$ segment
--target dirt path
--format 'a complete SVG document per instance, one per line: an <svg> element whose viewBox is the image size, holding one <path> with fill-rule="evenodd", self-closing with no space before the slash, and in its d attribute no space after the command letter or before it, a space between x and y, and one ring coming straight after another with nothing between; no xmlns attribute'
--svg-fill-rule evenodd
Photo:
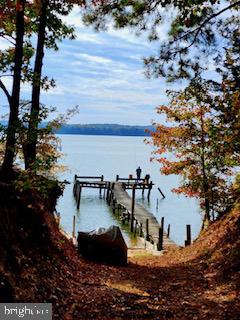
<svg viewBox="0 0 240 320"><path fill-rule="evenodd" d="M80 257L72 243L60 232L53 215L45 209L46 205L36 198L35 204L31 204L35 194L31 197L27 196L18 199L13 189L9 200L7 195L8 191L3 185L0 194L3 208L7 208L2 216L13 219L14 232L6 234L12 235L6 241L0 243L0 252L4 253L6 258L0 264L0 300L5 298L8 291L10 300L16 302L51 302L53 306L53 320L63 320L94 319L98 320L127 319L156 319L236 320L240 320L240 296L239 292L240 284L240 241L239 237L240 225L240 217L238 209L209 226L208 230L203 232L194 244L184 249L172 248L166 254L155 256L150 254L143 250L133 250L129 252L129 264L125 267L108 266L87 261ZM19 220L11 218L18 216ZM53 207L49 202L49 208Z"/></svg>
<svg viewBox="0 0 240 320"><path fill-rule="evenodd" d="M72 243L60 232L52 212L55 205L56 190L50 188L50 194L54 194L47 203L40 196L35 190L19 193L10 186L0 183L1 212L3 231L1 235L4 241L0 241L0 302L51 302L53 306L53 320L63 320L94 319L98 320L127 319L154 319L239 320L240 316L240 237L240 205L207 228L192 245L184 249L172 248L166 254L154 256L142 250L131 250L129 256L129 264L125 267L114 267L87 261L80 257Z"/></svg>
<svg viewBox="0 0 240 320"><path fill-rule="evenodd" d="M236 303L237 296L236 288L227 288L227 284L218 284L214 281L214 277L206 276L204 272L204 267L197 261L181 262L177 263L176 254L158 257L145 253L142 251L132 253L127 267L118 268L90 263L89 269L84 271L84 280L76 281L72 284L73 286L72 304L65 316L65 319L157 319L227 319L236 320L240 318L240 313ZM93 267L95 271L94 279L91 271Z"/></svg>

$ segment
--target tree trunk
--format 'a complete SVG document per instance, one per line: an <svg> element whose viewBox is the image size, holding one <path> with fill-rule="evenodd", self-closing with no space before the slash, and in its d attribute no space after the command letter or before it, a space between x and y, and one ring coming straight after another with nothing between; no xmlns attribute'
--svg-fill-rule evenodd
<svg viewBox="0 0 240 320"><path fill-rule="evenodd" d="M18 122L18 117L20 97L21 75L23 52L24 25L24 18L25 0L18 0L16 7L16 42L15 46L14 67L12 94L10 102L10 112L7 133L6 146L4 159L2 167L2 175L6 177L12 172L13 164L15 155L16 139L16 134Z"/></svg>
<svg viewBox="0 0 240 320"><path fill-rule="evenodd" d="M204 170L204 174L203 178L204 182L203 180L204 195L205 199L204 200L205 212L204 221L210 221L210 209L209 192L209 186L207 182L207 178L205 174L205 168Z"/></svg>
<svg viewBox="0 0 240 320"><path fill-rule="evenodd" d="M208 178L206 174L205 154L205 146L204 127L204 122L202 108L201 110L201 119L200 117L201 123L201 142L202 154L201 158L202 166L203 184L204 202L205 212L203 224L204 226L205 222L211 221L210 220L210 210L209 191L209 187Z"/></svg>
<svg viewBox="0 0 240 320"><path fill-rule="evenodd" d="M40 103L41 79L44 54L44 47L46 34L47 12L48 0L42 2L42 6L39 21L38 38L36 54L34 69L34 76L32 89L31 110L30 115L29 126L27 136L27 141L25 161L25 168L27 169L31 168L32 170L36 170L36 158L37 150L38 130Z"/></svg>

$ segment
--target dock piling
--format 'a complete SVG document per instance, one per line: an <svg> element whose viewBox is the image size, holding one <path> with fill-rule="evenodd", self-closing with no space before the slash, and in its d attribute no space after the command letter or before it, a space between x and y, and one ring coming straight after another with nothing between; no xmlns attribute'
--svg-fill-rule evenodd
<svg viewBox="0 0 240 320"><path fill-rule="evenodd" d="M132 198L131 213L131 232L133 232L134 226L134 215L135 201L136 185L134 184L132 188Z"/></svg>
<svg viewBox="0 0 240 320"><path fill-rule="evenodd" d="M80 206L81 196L82 188L79 184L79 189L77 201L77 208L79 211Z"/></svg>
<svg viewBox="0 0 240 320"><path fill-rule="evenodd" d="M164 227L164 217L162 217L161 220L161 225L159 229L158 243L157 247L158 251L164 250L163 249L163 243Z"/></svg>
<svg viewBox="0 0 240 320"><path fill-rule="evenodd" d="M139 236L142 237L143 237L143 227L142 223L140 223Z"/></svg>
<svg viewBox="0 0 240 320"><path fill-rule="evenodd" d="M101 199L102 193L102 188L100 185L99 190L99 196ZM105 181L104 180L104 176L102 174L101 176L101 182Z"/></svg>
<svg viewBox="0 0 240 320"><path fill-rule="evenodd" d="M158 187L158 191L159 191L163 198L165 198L165 196L161 189Z"/></svg>
<svg viewBox="0 0 240 320"><path fill-rule="evenodd" d="M107 188L106 201L109 206L109 202L110 188L110 182L107 183Z"/></svg>
<svg viewBox="0 0 240 320"><path fill-rule="evenodd" d="M103 198L106 199L106 186L104 189Z"/></svg>
<svg viewBox="0 0 240 320"><path fill-rule="evenodd" d="M191 245L191 225L186 225L186 230L187 240L185 240L185 246Z"/></svg>
<svg viewBox="0 0 240 320"><path fill-rule="evenodd" d="M149 219L146 219L146 241L149 241Z"/></svg>
<svg viewBox="0 0 240 320"><path fill-rule="evenodd" d="M73 219L73 226L72 237L74 240L75 236L75 229L76 219L74 214Z"/></svg>
<svg viewBox="0 0 240 320"><path fill-rule="evenodd" d="M77 176L75 173L74 177L74 181L73 190L73 194L76 198L76 186L77 180Z"/></svg>
<svg viewBox="0 0 240 320"><path fill-rule="evenodd" d="M152 184L152 180L149 184L148 189L148 196L147 197L149 203L150 200L150 195L153 183Z"/></svg>
<svg viewBox="0 0 240 320"><path fill-rule="evenodd" d="M167 238L171 237L170 236L170 224L168 224L167 233Z"/></svg>

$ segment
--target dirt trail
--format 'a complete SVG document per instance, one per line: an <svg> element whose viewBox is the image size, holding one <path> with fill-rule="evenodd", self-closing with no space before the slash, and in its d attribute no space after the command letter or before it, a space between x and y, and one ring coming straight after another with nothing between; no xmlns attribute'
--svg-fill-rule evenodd
<svg viewBox="0 0 240 320"><path fill-rule="evenodd" d="M240 296L239 292L240 284L240 212L239 207L209 227L193 245L183 249L173 248L165 254L158 256L154 256L142 250L133 250L129 252L129 264L125 267L117 267L94 263L86 260L79 256L71 242L60 232L53 215L54 201L44 202L36 191L16 193L10 186L0 185L1 220L2 219L0 239L0 302L51 302L53 306L53 319L62 320L94 319L98 320L127 319L155 319L240 320ZM54 200L56 189L51 188Z"/></svg>
<svg viewBox="0 0 240 320"><path fill-rule="evenodd" d="M130 250L128 266L120 268L95 264L83 261L83 263L88 265L84 285L76 282L74 302L64 319L175 319L240 320L240 267L239 236L240 224L239 211L235 210L225 218L213 224L193 245L186 248L174 249L160 256L155 256L143 250ZM88 280L93 278L93 282Z"/></svg>

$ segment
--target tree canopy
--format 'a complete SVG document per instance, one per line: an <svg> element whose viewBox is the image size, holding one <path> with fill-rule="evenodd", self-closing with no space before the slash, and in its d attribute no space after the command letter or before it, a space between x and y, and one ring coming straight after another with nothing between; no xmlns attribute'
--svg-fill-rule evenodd
<svg viewBox="0 0 240 320"><path fill-rule="evenodd" d="M215 0L201 1L191 0L184 1L166 0L140 1L122 0L102 1L85 1L85 9L84 14L86 24L93 25L98 30L105 29L112 24L117 28L134 28L138 34L147 33L150 41L158 41L160 48L158 54L145 58L145 63L147 67L147 74L150 76L162 76L171 81L184 78L188 79L193 77L201 70L207 69L210 55L214 59L223 48L228 45L227 39L231 31L238 32L239 19L240 1L223 1ZM168 32L164 40L161 38L162 34L160 31L163 24L167 26ZM219 38L225 38L224 41Z"/></svg>
<svg viewBox="0 0 240 320"><path fill-rule="evenodd" d="M1 19L0 30L0 37L3 37L9 44L8 48L0 52L0 87L8 99L10 112L7 131L5 136L6 142L6 147L2 170L7 175L12 168L17 151L16 149L18 130L21 127L19 123L19 110L21 102L21 83L26 82L31 84L32 90L29 113L30 113L27 126L28 130L24 153L25 165L27 169L31 167L36 169L36 161L38 137L38 125L41 120L40 114L41 112L40 96L41 90L46 90L55 85L55 81L42 74L42 68L45 48L58 49L58 42L67 37L73 40L74 36L74 29L68 26L62 21L62 17L68 14L72 10L72 5L67 1L54 1L50 0L38 1L22 1L18 0L16 4L10 1L0 1L0 8ZM4 83L4 77L13 77L12 93L10 92ZM37 45L35 50L33 43L35 34L37 37Z"/></svg>

